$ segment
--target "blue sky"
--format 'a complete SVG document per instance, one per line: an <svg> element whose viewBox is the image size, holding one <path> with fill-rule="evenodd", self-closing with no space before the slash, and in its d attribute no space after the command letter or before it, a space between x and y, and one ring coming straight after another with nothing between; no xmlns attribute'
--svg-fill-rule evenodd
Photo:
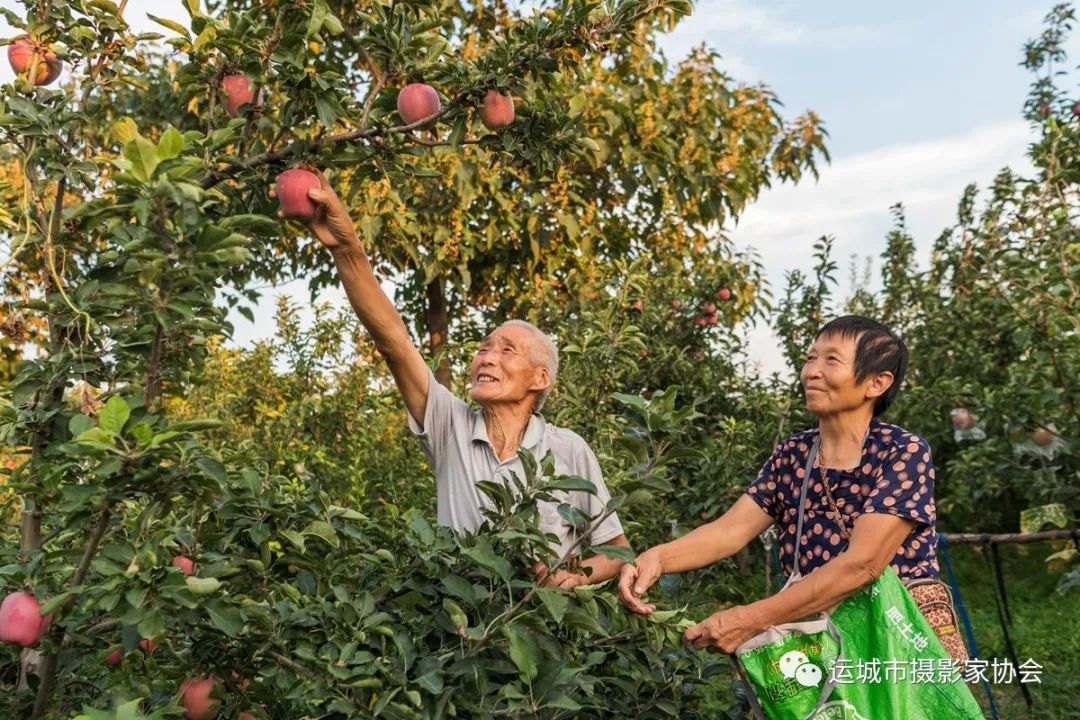
<svg viewBox="0 0 1080 720"><path fill-rule="evenodd" d="M785 271L809 267L811 243L822 234L835 235L841 297L848 291L848 257L853 254L879 256L891 223L889 206L902 201L923 258L939 231L953 221L961 190L971 181L985 186L1002 166L1027 169L1023 154L1032 132L1019 114L1030 78L1018 64L1022 45L1041 30L1041 20L1053 4L1048 0L964 0L894 3L840 1L772 2L761 0L697 0L695 13L662 42L668 58L677 61L692 47L705 42L723 56L722 66L739 82L769 84L793 116L809 108L821 114L827 126L832 163L821 168L821 181L772 188L744 213L737 227L725 229L738 247L752 247L759 253L776 292L781 290ZM305 287L301 281L267 293L253 324L234 312L235 342L245 346L272 333L274 297L284 291L306 303ZM128 0L126 16L138 30L161 29L144 17L149 12L183 21L187 19L180 0ZM783 368L768 328L749 330L751 357L767 371ZM330 291L324 299L344 304L343 293ZM6 62L0 72L0 83L11 78ZM1080 46L1073 41L1073 57L1080 60ZM17 9L11 0L0 0L0 6Z"/></svg>
<svg viewBox="0 0 1080 720"><path fill-rule="evenodd" d="M760 255L776 293L781 291L785 271L810 268L812 242L822 234L834 235L840 297L847 295L850 255L879 257L891 224L890 205L904 202L909 226L925 261L934 238L953 221L961 191L971 181L985 186L1002 166L1028 169L1024 155L1032 130L1019 116L1030 78L1020 65L1022 43L1038 34L1051 3L1014 2L876 3L842 2L795 3L748 0L701 0L692 19L678 27L664 45L675 58L702 41L719 51L731 76L747 82L766 82L794 115L810 107L825 119L832 163L822 168L820 181L772 188L747 210L729 235L739 247L753 247ZM767 371L783 369L772 334L766 327L749 331L751 356Z"/></svg>

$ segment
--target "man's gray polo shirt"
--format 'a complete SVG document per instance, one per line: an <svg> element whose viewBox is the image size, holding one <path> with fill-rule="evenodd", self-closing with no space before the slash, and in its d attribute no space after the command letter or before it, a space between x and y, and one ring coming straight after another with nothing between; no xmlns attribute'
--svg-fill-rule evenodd
<svg viewBox="0 0 1080 720"><path fill-rule="evenodd" d="M473 531L484 522L480 507L492 508L493 504L476 485L478 481L498 479L505 482L513 472L523 480L525 476L521 461L516 454L508 460L500 461L488 437L482 413L454 395L436 380L429 369L429 386L424 420L422 426L407 412L410 429L418 436L436 475L437 489L437 514L439 524L461 531ZM573 431L548 424L540 414L533 414L520 445L540 460L549 449L554 457L556 474L580 476L594 483L598 492L596 496L583 492L555 493L590 517L601 515L610 496L595 456L585 441ZM541 502L539 508L541 530L558 536L560 543L556 550L560 555L574 543L572 528L557 514L557 503ZM614 512L597 529L590 540L593 545L602 544L622 534L624 530Z"/></svg>

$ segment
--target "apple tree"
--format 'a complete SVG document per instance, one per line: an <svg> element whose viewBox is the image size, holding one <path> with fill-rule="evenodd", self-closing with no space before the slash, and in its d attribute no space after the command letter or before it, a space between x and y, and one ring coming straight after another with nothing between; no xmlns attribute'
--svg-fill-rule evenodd
<svg viewBox="0 0 1080 720"><path fill-rule="evenodd" d="M123 17L127 3L32 3L7 17L43 54L54 53L65 69L54 85L38 86L33 69L0 91L0 124L7 161L19 168L9 247L40 281L5 301L9 310L41 325L42 348L21 361L2 413L3 442L21 456L6 482L21 502L19 537L3 544L4 594L27 590L42 604L40 636L8 650L2 711L17 717L101 717L115 695L118 716L164 717L182 706L188 716L441 717L458 713L566 717L599 702L620 716L656 717L677 713L684 690L708 674L705 661L670 646L678 634L675 613L646 621L617 612L612 595L582 591L570 597L537 590L525 562L547 546L530 522L531 498L556 489L586 490L577 479L528 479L484 534L460 538L435 530L414 513L389 527L335 501L314 482L297 484L228 446L215 447L208 432L234 419L181 420L169 414L170 401L206 358L211 337L227 333L226 304L260 279L317 251L282 229L267 191L272 180L290 165L341 168L372 183L408 185L431 173L419 161L441 137L471 137L472 110L497 82L513 83L548 104L534 121L516 123L485 149L489 162L542 177L594 150L564 105L547 92L567 68L627 42L649 14L686 12L688 2L566 0L550 12L504 21L478 56L444 30L461 14L454 3L220 2L206 6L187 0L188 24L159 19L165 34L134 34ZM397 91L412 81L430 84L439 95L439 111L410 123Z"/></svg>

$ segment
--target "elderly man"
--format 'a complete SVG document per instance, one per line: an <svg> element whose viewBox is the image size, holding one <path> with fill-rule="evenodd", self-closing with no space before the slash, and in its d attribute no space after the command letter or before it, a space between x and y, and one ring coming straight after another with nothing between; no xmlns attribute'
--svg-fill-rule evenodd
<svg viewBox="0 0 1080 720"><path fill-rule="evenodd" d="M557 346L531 323L513 320L503 324L485 338L471 364L471 398L481 407L478 412L438 383L412 341L403 320L379 284L346 208L322 176L320 189L308 191L320 208L308 227L333 255L347 298L389 366L404 400L410 427L419 438L436 474L438 523L459 531L473 531L483 523L481 508L493 506L475 483L485 480L507 480L512 472L523 478L524 474L518 452L522 447L538 458L552 451L556 473L582 476L595 484L598 494L571 492L566 499L590 517L600 515L609 497L596 457L580 435L549 424L539 413L558 374ZM597 555L580 563L580 572L558 570L552 576L541 563L535 569L543 582L565 588L615 577L623 563ZM554 503L540 503L540 529L557 536L560 556L575 544L574 530L561 518ZM614 513L592 530L591 544L630 546Z"/></svg>

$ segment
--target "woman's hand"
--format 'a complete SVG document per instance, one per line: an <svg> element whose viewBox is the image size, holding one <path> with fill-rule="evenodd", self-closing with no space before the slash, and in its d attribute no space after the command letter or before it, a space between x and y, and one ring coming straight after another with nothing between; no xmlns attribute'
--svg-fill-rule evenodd
<svg viewBox="0 0 1080 720"><path fill-rule="evenodd" d="M684 642L698 649L705 649L711 652L721 652L732 653L745 642L764 630L768 626L747 606L737 606L713 614L699 623L687 629L684 634Z"/></svg>
<svg viewBox="0 0 1080 720"><path fill-rule="evenodd" d="M663 573L659 548L654 547L638 555L634 562L624 565L621 571L619 586L620 599L629 610L641 614L649 614L655 611L655 605L642 602L642 597Z"/></svg>

